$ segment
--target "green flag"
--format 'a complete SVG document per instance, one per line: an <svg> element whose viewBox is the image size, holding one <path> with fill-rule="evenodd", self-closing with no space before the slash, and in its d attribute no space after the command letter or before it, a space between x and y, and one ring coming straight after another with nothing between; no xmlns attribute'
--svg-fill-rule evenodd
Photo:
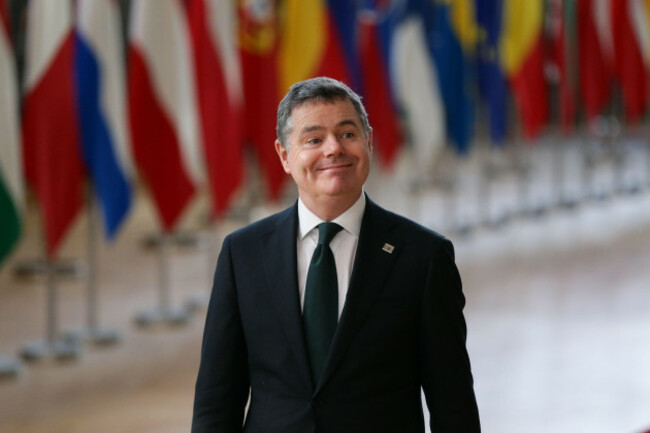
<svg viewBox="0 0 650 433"><path fill-rule="evenodd" d="M18 97L16 75L16 66L10 39L6 9L0 11L0 266L15 244L21 233L21 220L20 215L22 208L23 193L22 176L22 163L20 155L20 135L18 109ZM4 3L0 3L0 9L3 9Z"/></svg>

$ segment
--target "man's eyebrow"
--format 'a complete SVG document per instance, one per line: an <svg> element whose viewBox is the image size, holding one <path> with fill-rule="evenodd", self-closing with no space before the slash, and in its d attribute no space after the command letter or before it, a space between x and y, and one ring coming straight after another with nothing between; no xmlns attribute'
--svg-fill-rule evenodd
<svg viewBox="0 0 650 433"><path fill-rule="evenodd" d="M300 134L303 135L314 131L327 129L324 126L320 125L310 125L305 127L300 130ZM338 122L336 126L338 127L345 126L349 125L358 128L358 127L357 123L353 120L349 119L345 119L339 122Z"/></svg>
<svg viewBox="0 0 650 433"><path fill-rule="evenodd" d="M357 123L353 120L349 119L346 119L341 121L336 125L339 126L344 126L349 125L358 128L358 127Z"/></svg>
<svg viewBox="0 0 650 433"><path fill-rule="evenodd" d="M322 130L325 129L324 126L318 125L309 125L311 126L307 126L301 129L300 134L303 134L311 132L318 130Z"/></svg>

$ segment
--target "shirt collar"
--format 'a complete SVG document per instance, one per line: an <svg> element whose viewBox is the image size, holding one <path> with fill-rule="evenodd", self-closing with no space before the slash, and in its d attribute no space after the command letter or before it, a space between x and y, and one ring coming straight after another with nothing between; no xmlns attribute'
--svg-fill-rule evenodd
<svg viewBox="0 0 650 433"><path fill-rule="evenodd" d="M364 214L366 203L365 193L363 191L358 200L348 209L332 221L338 224L348 232L359 237L363 214ZM299 197L298 204L299 232L299 239L303 239L309 232L324 221L317 216L307 208Z"/></svg>

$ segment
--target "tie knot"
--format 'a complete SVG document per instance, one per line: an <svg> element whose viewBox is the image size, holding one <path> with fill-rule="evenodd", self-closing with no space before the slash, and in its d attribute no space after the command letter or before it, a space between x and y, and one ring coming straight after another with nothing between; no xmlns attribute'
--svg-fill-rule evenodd
<svg viewBox="0 0 650 433"><path fill-rule="evenodd" d="M319 237L318 244L327 245L330 243L333 238L342 228L341 226L335 223L331 222L326 222L318 225L319 233Z"/></svg>

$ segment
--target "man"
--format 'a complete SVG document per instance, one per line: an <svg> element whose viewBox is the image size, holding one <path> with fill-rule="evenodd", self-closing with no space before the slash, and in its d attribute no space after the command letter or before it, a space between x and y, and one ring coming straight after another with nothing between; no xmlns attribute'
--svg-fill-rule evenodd
<svg viewBox="0 0 650 433"><path fill-rule="evenodd" d="M363 193L372 147L372 130L360 98L341 82L321 77L294 84L279 106L275 147L286 172L292 176L298 187L299 201L291 208L232 233L224 241L217 267L206 323L194 405L193 432L344 433L424 433L421 388L425 393L433 432L474 433L480 431L469 361L465 346L466 330L463 314L464 299L450 241L375 204ZM245 408L250 394L250 405L245 416Z"/></svg>

